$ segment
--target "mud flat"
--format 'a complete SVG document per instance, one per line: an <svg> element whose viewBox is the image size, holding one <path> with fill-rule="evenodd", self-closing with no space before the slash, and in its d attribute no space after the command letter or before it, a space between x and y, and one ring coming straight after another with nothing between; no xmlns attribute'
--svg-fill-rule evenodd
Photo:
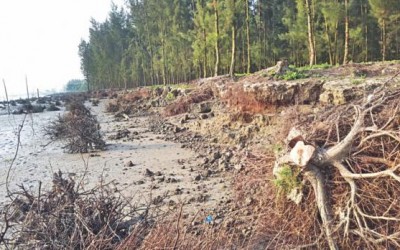
<svg viewBox="0 0 400 250"><path fill-rule="evenodd" d="M85 154L65 154L61 143L55 142L50 143L50 139L45 137L43 127L65 111L39 113L26 115L0 116L0 203L7 202L6 178L9 172L9 189L13 191L17 190L17 185L22 185L36 193L41 182L42 188L51 188L53 174L59 170L73 178L87 189L103 183L110 183L128 199L132 198L132 202L140 204L159 203L171 204L182 203L195 207L201 202L202 208L206 210L216 206L221 200L228 199L228 182L221 177L200 179L201 165L201 157L195 152L184 147L179 143L164 140L162 136L155 134L148 129L148 117L136 117L125 120L116 120L113 115L103 112L106 101L102 101L99 106L91 107L92 112L97 115L107 146L105 151L93 152ZM20 146L16 155L18 136L18 130L23 123L20 135Z"/></svg>

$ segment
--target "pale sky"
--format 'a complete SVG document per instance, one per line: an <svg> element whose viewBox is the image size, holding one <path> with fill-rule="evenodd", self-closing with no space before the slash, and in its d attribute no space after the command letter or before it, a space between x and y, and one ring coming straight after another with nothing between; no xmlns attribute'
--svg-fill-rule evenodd
<svg viewBox="0 0 400 250"><path fill-rule="evenodd" d="M9 95L26 94L25 81L25 75L27 76L30 92L36 92L37 87L42 91L50 89L60 90L70 79L83 79L80 67L80 59L78 55L78 46L82 38L87 40L91 16L98 21L105 21L111 8L111 0L0 0L0 100L3 100L5 95L2 80L5 79ZM125 0L112 0L116 5L122 6Z"/></svg>

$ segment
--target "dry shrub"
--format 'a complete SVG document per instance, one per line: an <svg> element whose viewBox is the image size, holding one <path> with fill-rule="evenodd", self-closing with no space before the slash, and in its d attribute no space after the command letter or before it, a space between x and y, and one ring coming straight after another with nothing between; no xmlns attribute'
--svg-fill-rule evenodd
<svg viewBox="0 0 400 250"><path fill-rule="evenodd" d="M90 110L80 101L73 101L68 104L67 109L69 112L63 115L59 115L57 119L53 121L45 128L45 132L51 139L63 141L65 145L64 148L70 153L84 153L94 149L103 150L105 146L105 143L100 133L100 126L95 116L91 114Z"/></svg>
<svg viewBox="0 0 400 250"><path fill-rule="evenodd" d="M138 233L133 233L120 245L118 249L228 249L243 248L245 244L245 238L241 237L241 230L235 227L234 223L224 223L216 224L212 223L208 224L204 220L208 214L204 211L200 211L193 216L183 219L182 215L184 207L181 204L181 209L176 209L174 214L167 218L157 221L156 225L146 232L146 235L142 238L138 237L142 234L137 230ZM231 221L238 221L236 215L231 217ZM229 217L230 213L225 215Z"/></svg>
<svg viewBox="0 0 400 250"><path fill-rule="evenodd" d="M167 106L166 107L164 111L167 116L172 116L184 113L190 111L192 103L193 104L195 104L212 99L214 96L214 94L211 88L207 87L208 88L199 89L192 92L187 96L181 97L179 98L175 101Z"/></svg>
<svg viewBox="0 0 400 250"><path fill-rule="evenodd" d="M311 244L315 247L324 248L324 244L315 240L319 238L321 234L319 227L319 220L315 216L317 210L312 191L308 187L304 188L304 197L302 203L298 206L292 202L286 199L285 195L278 195L278 188L274 183L274 177L272 173L274 159L273 155L264 152L250 155L243 161L249 170L240 172L235 178L234 182L235 198L237 203L242 204L249 197L254 200L247 209L252 212L252 219L247 221L252 228L252 236L248 240L245 249L281 249L294 248L298 246Z"/></svg>
<svg viewBox="0 0 400 250"><path fill-rule="evenodd" d="M22 185L19 192L13 194L19 196L10 204L6 205L3 211L7 225L13 229L13 233L2 239L4 245L8 248L12 243L16 248L25 249L114 249L129 233L129 228L131 224L141 225L138 213L128 203L125 199L115 193L115 189L108 185L101 185L90 190L85 190L72 179L64 177L62 172L54 173L52 190L41 193L39 188L39 195L27 190Z"/></svg>
<svg viewBox="0 0 400 250"><path fill-rule="evenodd" d="M323 176L324 184L328 200L325 204L332 218L329 225L332 229L332 234L328 236L324 233L308 234L310 238L304 242L313 243L317 247L327 246L327 242L332 239L340 249L350 249L356 246L360 249L395 249L400 247L400 238L398 233L400 229L400 187L399 183L400 153L399 123L400 119L400 106L399 101L400 91L396 90L392 91L383 88L375 92L369 104L365 98L350 104L337 107L328 107L311 116L298 116L297 122L292 122L292 127L297 127L302 131L307 143L315 146L321 152L327 152L331 149L342 145L351 134L351 144L334 164L318 166ZM310 225L307 214L320 223L320 211L311 212L297 218L304 220L297 227L287 231L285 235L293 230L301 231L305 228L310 229ZM301 202L300 206L291 208L295 214L303 205L308 209L316 203L306 199ZM306 181L303 192L314 197L314 192L306 189L311 189L310 184ZM324 226L315 227L311 232L319 232ZM308 171L304 167L302 171Z"/></svg>

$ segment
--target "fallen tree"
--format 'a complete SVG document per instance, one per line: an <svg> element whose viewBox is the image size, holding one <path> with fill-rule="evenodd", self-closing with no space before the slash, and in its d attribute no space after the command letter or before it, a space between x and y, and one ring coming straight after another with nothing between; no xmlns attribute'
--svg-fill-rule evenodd
<svg viewBox="0 0 400 250"><path fill-rule="evenodd" d="M400 122L400 90L390 90L389 81L381 87L360 100L344 106L328 108L314 116L302 117L290 131L286 141L287 149L277 157L274 168L274 175L278 178L282 172L289 168L295 173L298 182L311 184L319 214L316 219L321 225L320 229L323 237L313 240L320 241L324 240L329 249L336 249L354 246L377 249L383 248L392 249L400 247ZM287 197L299 204L302 200L302 192L301 185L294 185L292 189L287 192Z"/></svg>

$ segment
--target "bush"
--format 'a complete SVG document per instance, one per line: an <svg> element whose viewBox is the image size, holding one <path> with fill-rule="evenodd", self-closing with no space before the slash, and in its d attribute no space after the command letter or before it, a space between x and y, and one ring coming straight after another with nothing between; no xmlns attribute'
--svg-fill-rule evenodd
<svg viewBox="0 0 400 250"><path fill-rule="evenodd" d="M279 77L280 78L284 80L288 80L287 81L291 80L302 79L307 77L307 75L303 73L296 71L287 71L285 74Z"/></svg>
<svg viewBox="0 0 400 250"><path fill-rule="evenodd" d="M7 245L12 244L12 249L58 249L115 249L125 237L129 234L130 226L136 222L136 226L145 226L138 221L139 214L130 206L126 200L115 194L115 190L109 185L101 185L90 190L85 190L71 178L65 178L60 171L53 176L53 185L51 190L37 194L20 186L20 191L12 203L4 206L1 219L5 219L6 225L13 224L12 233L7 232L11 227L1 228L0 237L0 245L4 243L5 249L9 249Z"/></svg>
<svg viewBox="0 0 400 250"><path fill-rule="evenodd" d="M105 146L105 143L100 133L100 127L96 117L92 115L89 109L85 107L82 102L77 101L75 102L71 102L68 107L69 112L62 116L60 115L57 120L51 122L50 125L45 128L46 135L55 140L64 141L67 152L72 153L85 153L91 150L96 149L103 150Z"/></svg>

